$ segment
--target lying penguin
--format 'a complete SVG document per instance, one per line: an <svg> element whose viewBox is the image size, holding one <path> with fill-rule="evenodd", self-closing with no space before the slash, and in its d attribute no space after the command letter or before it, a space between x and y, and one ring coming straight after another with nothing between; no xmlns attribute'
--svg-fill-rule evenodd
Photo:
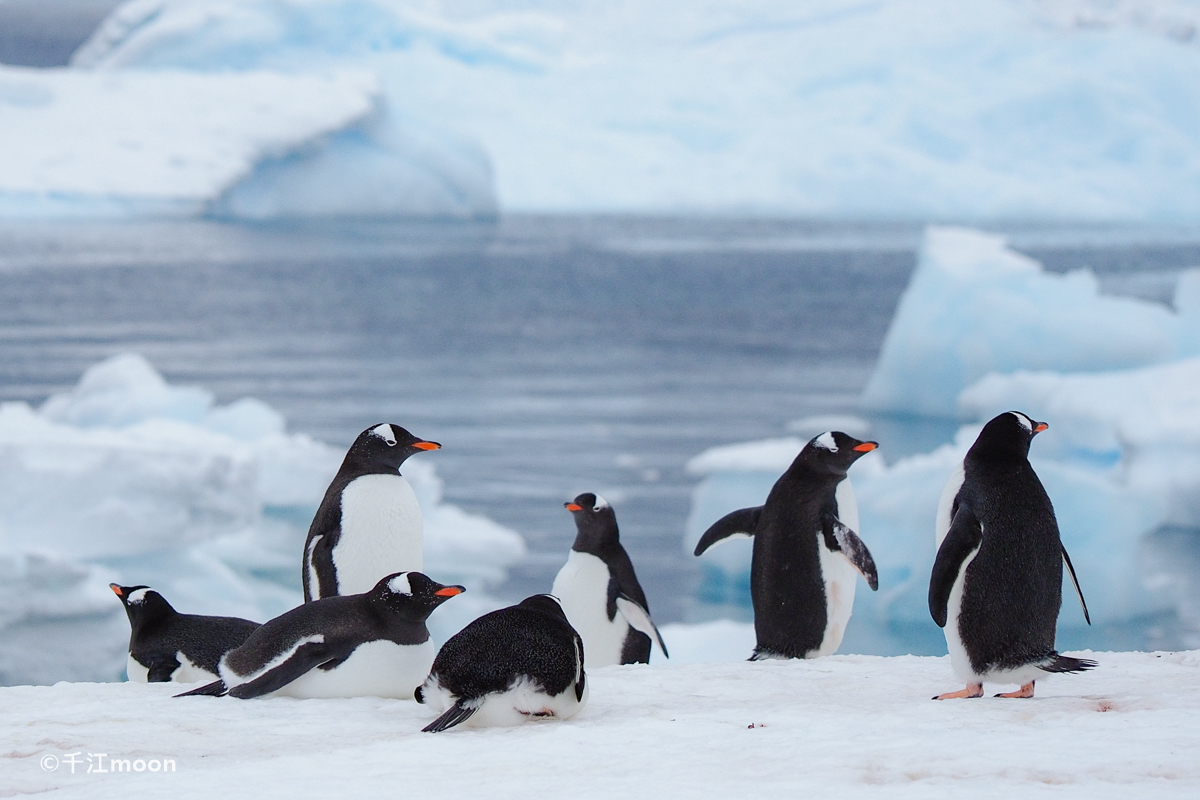
<svg viewBox="0 0 1200 800"><path fill-rule="evenodd" d="M997 697L1032 698L1036 677L1050 673L1078 672L1096 667L1096 662L1057 654L1055 642L1064 563L1069 572L1089 625L1090 617L1072 565L1060 538L1052 503L1027 458L1032 438L1049 427L1013 410L989 420L944 489L936 519L937 556L932 570L928 598L932 618L944 631L954 672L968 685L962 690L939 695L932 699L974 698L983 695L983 682L1020 683L1021 689Z"/></svg>
<svg viewBox="0 0 1200 800"><path fill-rule="evenodd" d="M191 683L217 680L219 660L229 651L241 645L259 627L258 623L239 618L179 614L160 593L145 585L123 586L113 583L110 588L123 604L131 626L127 665L127 677L130 682L166 682Z"/></svg>
<svg viewBox="0 0 1200 800"><path fill-rule="evenodd" d="M362 432L349 449L310 526L303 555L302 580L306 602L320 598L368 592L384 575L423 568L423 517L416 495L398 469L412 454L441 448L438 443L422 440L396 424L378 424Z"/></svg>
<svg viewBox="0 0 1200 800"><path fill-rule="evenodd" d="M840 646L853 606L857 573L862 575L872 590L878 590L877 570L868 549L856 532L859 511L846 471L859 458L879 447L876 442L864 442L837 431L823 433L809 441L771 490L763 506L738 510L718 520L703 534L694 551L698 557L711 546L730 537L754 537L751 588L757 644L752 660L775 658L810 658L832 654Z"/></svg>
<svg viewBox="0 0 1200 800"><path fill-rule="evenodd" d="M648 663L653 639L666 657L667 650L650 616L645 595L637 579L631 560L621 544L614 510L601 496L585 492L563 506L573 514L577 530L577 535L566 563L555 578L551 594L559 599L570 623L580 634L586 647L588 668L596 668L615 664Z"/></svg>
<svg viewBox="0 0 1200 800"><path fill-rule="evenodd" d="M520 603L479 617L445 643L439 652L427 680L416 690L416 701L430 705L440 716L422 730L437 733L462 724L474 726L513 726L531 719L567 719L577 714L587 700L583 640L571 626L558 600L551 595L534 595Z"/></svg>
<svg viewBox="0 0 1200 800"><path fill-rule="evenodd" d="M278 695L307 698L374 696L409 699L430 669L436 652L425 622L437 606L464 591L463 587L442 585L419 572L404 572L386 576L368 593L320 599L300 606L262 625L239 647L226 654L219 664L220 680L178 696L226 695L244 699Z"/></svg>

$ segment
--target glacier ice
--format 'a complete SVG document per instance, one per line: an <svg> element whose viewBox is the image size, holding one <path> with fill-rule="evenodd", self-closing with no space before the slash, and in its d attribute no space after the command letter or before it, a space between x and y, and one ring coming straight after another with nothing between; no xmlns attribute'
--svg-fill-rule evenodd
<svg viewBox="0 0 1200 800"><path fill-rule="evenodd" d="M1200 352L1200 303L1196 299L1196 277L1188 275L1181 280L1176 310L1147 300L1103 295L1093 273L1085 269L1061 275L1046 272L1039 263L1008 248L1003 237L961 228L931 227L926 230L915 271L892 319L875 369L861 398L867 410L927 416L957 417L959 392L990 373L1009 373L1017 370L1096 371L1160 363Z"/></svg>
<svg viewBox="0 0 1200 800"><path fill-rule="evenodd" d="M1199 85L1192 79L1200 63L1194 35L1200 16L1194 4L1157 0L979 0L968 7L954 0L819 0L798 6L785 0L531 3L526 0L242 0L132 0L119 8L73 58L77 69L319 72L344 64L378 73L388 108L413 120L413 129L447 131L480 144L495 167L498 201L506 210L764 211L826 216L964 219L1036 217L1191 221L1200 209ZM435 161L466 152L455 143L445 143Z"/></svg>
<svg viewBox="0 0 1200 800"><path fill-rule="evenodd" d="M288 433L281 414L260 401L247 398L222 406L204 389L171 385L141 356L126 353L89 367L72 390L49 397L39 408L13 402L0 404L0 566L0 683L115 679L123 668L127 624L106 583L154 585L182 612L244 616L262 621L300 603L300 556L307 525L343 455L339 451L304 434ZM430 621L436 637L442 641L474 616L500 605L487 596L486 588L504 579L507 567L525 555L524 541L516 532L442 502L442 483L428 460L412 459L403 469L425 512L426 569L443 581L466 584L470 592ZM23 655L31 650L41 654L32 663Z"/></svg>

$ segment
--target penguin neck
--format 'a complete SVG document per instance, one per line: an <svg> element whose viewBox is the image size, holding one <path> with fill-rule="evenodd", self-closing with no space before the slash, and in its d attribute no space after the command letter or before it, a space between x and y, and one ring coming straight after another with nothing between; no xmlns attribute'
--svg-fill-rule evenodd
<svg viewBox="0 0 1200 800"><path fill-rule="evenodd" d="M369 459L356 457L354 453L348 453L338 473L338 477L347 482L361 476L373 474L394 475L401 475L399 469L400 465L394 466Z"/></svg>
<svg viewBox="0 0 1200 800"><path fill-rule="evenodd" d="M783 476L789 480L807 485L821 485L834 486L847 478L847 471L826 465L818 466L806 463L798 459L789 468Z"/></svg>
<svg viewBox="0 0 1200 800"><path fill-rule="evenodd" d="M571 549L576 552L593 555L606 561L606 555L617 551L620 547L619 532L615 530L611 532L591 530L582 528L577 531L577 535Z"/></svg>
<svg viewBox="0 0 1200 800"><path fill-rule="evenodd" d="M134 634L154 628L165 623L178 614L165 599L159 599L158 602L145 601L142 607L135 610L127 607L127 612L131 625L131 629Z"/></svg>

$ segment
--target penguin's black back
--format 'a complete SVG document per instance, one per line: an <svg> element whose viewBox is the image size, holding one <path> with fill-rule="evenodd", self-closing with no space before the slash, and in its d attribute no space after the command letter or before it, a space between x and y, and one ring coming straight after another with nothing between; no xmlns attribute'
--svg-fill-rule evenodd
<svg viewBox="0 0 1200 800"><path fill-rule="evenodd" d="M578 663L582 661L583 645L578 633L572 628L556 602L548 597L534 596L517 605L495 611L478 618L446 642L436 657L432 671L441 685L460 700L476 699L490 693L503 692L517 679L526 676L536 680L548 694L556 696L576 682Z"/></svg>
<svg viewBox="0 0 1200 800"><path fill-rule="evenodd" d="M256 671L276 657L289 651L301 638L323 635L325 648L344 657L349 655L355 647L366 642L384 640L406 645L422 643L430 637L423 617L420 621L380 612L369 593L325 598L302 605L262 625L242 646L228 654L227 665L240 675L247 675Z"/></svg>
<svg viewBox="0 0 1200 800"><path fill-rule="evenodd" d="M845 475L820 472L796 464L775 483L764 505L754 537L751 585L758 653L787 657L802 657L822 644L827 623L827 605L818 549L818 537L825 515L836 515L836 488Z"/></svg>
<svg viewBox="0 0 1200 800"><path fill-rule="evenodd" d="M176 653L182 651L194 665L217 675L218 662L225 653L240 646L259 627L258 623L239 618L176 614L172 619L146 626L139 632L131 632L130 653L138 662L148 666L156 656Z"/></svg>
<svg viewBox="0 0 1200 800"><path fill-rule="evenodd" d="M1026 458L973 457L970 453L964 463L964 480L952 509L952 516L964 507L978 519L983 533L978 553L967 567L959 618L959 634L978 675L996 669L1015 668L1054 654L1056 626L1061 603L1062 548L1052 503Z"/></svg>

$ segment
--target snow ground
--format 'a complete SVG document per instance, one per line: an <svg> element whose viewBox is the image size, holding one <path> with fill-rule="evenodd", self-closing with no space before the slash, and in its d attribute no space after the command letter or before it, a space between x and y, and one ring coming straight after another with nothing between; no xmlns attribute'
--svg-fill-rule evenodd
<svg viewBox="0 0 1200 800"><path fill-rule="evenodd" d="M0 783L6 796L42 793L55 797L169 796L175 800L221 796L268 798L318 797L511 798L535 796L676 798L752 796L873 797L1195 797L1200 790L1200 653L1098 653L1099 669L1040 683L1035 700L930 701L932 694L956 687L947 658L841 656L805 661L611 667L591 672L591 700L578 717L566 723L531 723L519 728L420 734L431 713L411 701L171 698L178 686L131 684L68 684L0 689ZM86 774L88 752L125 760L175 759L174 774ZM46 772L39 764L50 755L60 759L58 769ZM75 775L66 761L70 753L80 753Z"/></svg>

